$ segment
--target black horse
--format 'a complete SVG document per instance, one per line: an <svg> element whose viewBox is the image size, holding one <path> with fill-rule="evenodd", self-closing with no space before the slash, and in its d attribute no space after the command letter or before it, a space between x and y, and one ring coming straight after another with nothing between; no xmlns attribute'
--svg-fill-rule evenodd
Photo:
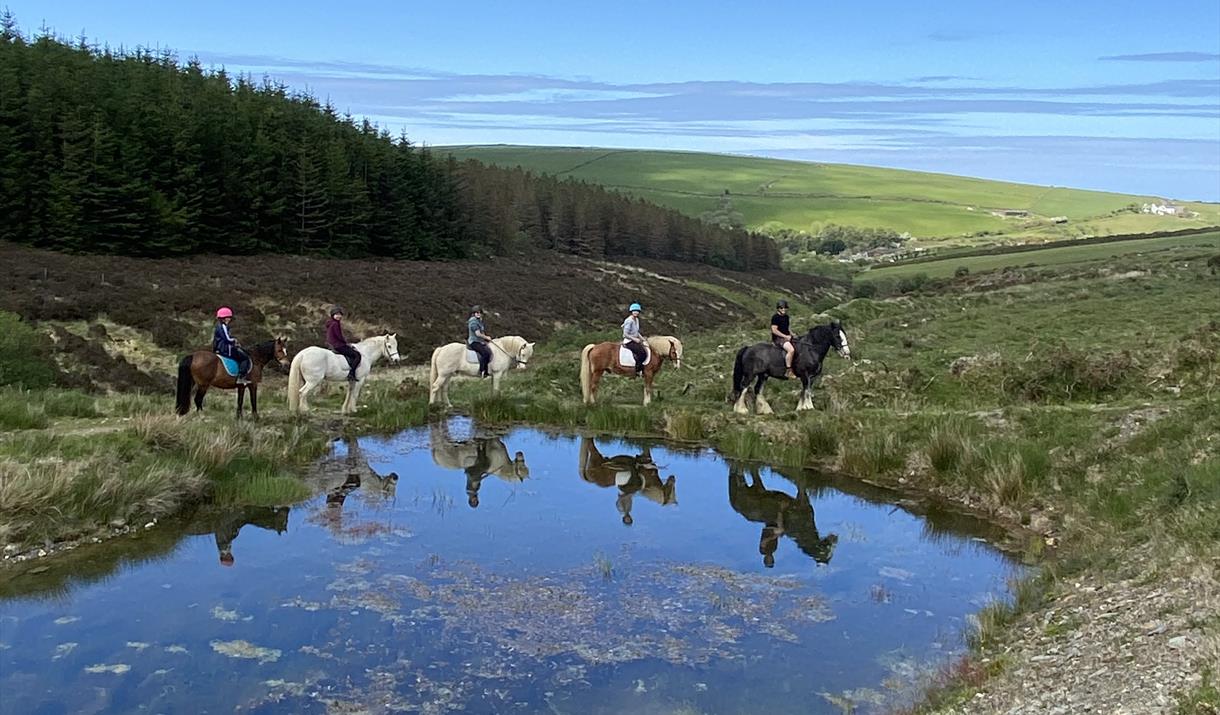
<svg viewBox="0 0 1220 715"><path fill-rule="evenodd" d="M761 395L764 384L768 376L786 380L786 370L783 349L770 342L743 347L739 350L735 359L731 400L736 412L744 414L750 411L745 403L750 381L754 380L753 394L756 411L761 414L769 414L773 411ZM822 363L831 346L843 357L850 358L850 352L842 323L836 319L827 324L817 326L794 341L795 352L792 365L793 372L802 381L802 392L796 410L808 410L813 408L810 392L811 383L822 373Z"/></svg>

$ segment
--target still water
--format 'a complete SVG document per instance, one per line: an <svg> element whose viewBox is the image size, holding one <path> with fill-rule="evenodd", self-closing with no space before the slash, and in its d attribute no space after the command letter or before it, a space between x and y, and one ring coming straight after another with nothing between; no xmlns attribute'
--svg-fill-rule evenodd
<svg viewBox="0 0 1220 715"><path fill-rule="evenodd" d="M1007 592L1006 581L1020 567L987 542L989 527L977 521L919 511L892 493L807 471L771 469L729 462L710 452L517 429L492 434L462 419L390 437L343 441L308 475L319 496L288 508L213 509L10 575L0 597L0 713L186 712L767 713L840 713L851 702L859 713L904 701L923 677L959 652L970 615Z"/></svg>

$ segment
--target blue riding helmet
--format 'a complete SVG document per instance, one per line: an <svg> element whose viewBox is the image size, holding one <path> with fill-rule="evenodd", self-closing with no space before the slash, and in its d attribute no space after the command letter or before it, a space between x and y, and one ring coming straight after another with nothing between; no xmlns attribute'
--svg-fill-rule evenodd
<svg viewBox="0 0 1220 715"><path fill-rule="evenodd" d="M632 303L629 307L629 312L634 311L642 311L642 306L638 303Z"/></svg>

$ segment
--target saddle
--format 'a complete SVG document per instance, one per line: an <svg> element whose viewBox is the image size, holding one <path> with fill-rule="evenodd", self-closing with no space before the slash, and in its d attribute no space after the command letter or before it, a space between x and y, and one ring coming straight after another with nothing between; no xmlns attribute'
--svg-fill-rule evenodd
<svg viewBox="0 0 1220 715"><path fill-rule="evenodd" d="M479 360L479 356L477 352L469 348L465 349L466 358L466 362L472 364L478 364Z"/></svg>
<svg viewBox="0 0 1220 715"><path fill-rule="evenodd" d="M636 365L635 356L633 352L624 345L620 345L619 359L619 363L621 367L634 369ZM645 344L645 355L644 364L647 364L651 358L651 349Z"/></svg>
<svg viewBox="0 0 1220 715"><path fill-rule="evenodd" d="M239 370L238 361L228 357L217 354L217 356L221 362L227 374L232 377L237 377L239 374Z"/></svg>

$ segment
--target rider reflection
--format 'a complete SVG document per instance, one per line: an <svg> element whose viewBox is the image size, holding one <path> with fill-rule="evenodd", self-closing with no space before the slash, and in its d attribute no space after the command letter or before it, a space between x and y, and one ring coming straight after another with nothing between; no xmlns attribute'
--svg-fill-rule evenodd
<svg viewBox="0 0 1220 715"><path fill-rule="evenodd" d="M471 508L477 508L480 503L479 492L485 479L491 475L511 483L523 482L530 474L523 452L517 450L511 458L503 440L495 436L476 436L468 440L455 440L449 435L448 424L442 422L433 425L431 437L431 448L433 460L439 467L455 470L460 469L465 473L467 502Z"/></svg>
<svg viewBox="0 0 1220 715"><path fill-rule="evenodd" d="M206 508L196 513L195 524L189 533L198 534L213 534L218 552L219 562L222 566L231 567L235 564L233 544L243 527L250 525L280 534L287 530L290 507L273 507L247 506L228 509Z"/></svg>
<svg viewBox="0 0 1220 715"><path fill-rule="evenodd" d="M834 533L823 537L819 534L815 521L815 515L807 491L798 487L797 496L793 497L782 491L767 489L756 466L750 466L751 480L747 482L742 464L729 461L729 499L731 507L749 521L763 524L759 542L759 550L766 568L774 567L776 553L781 536L789 536L803 553L820 565L830 562L838 537Z"/></svg>
<svg viewBox="0 0 1220 715"><path fill-rule="evenodd" d="M616 499L616 508L623 524L629 526L635 523L631 513L635 494L642 494L647 498L663 506L677 503L675 485L676 477L672 474L662 482L659 470L651 455L649 448L644 448L642 453L635 455L618 455L607 458L602 455L591 438L585 437L581 440L579 472L584 480L604 488L616 487L618 491Z"/></svg>

